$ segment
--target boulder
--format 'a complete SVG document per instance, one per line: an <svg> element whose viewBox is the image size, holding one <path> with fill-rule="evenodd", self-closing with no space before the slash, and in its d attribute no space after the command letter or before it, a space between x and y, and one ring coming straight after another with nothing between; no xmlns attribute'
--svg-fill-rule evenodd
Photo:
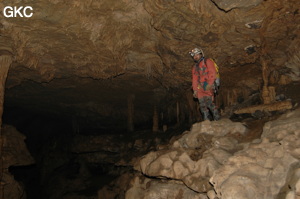
<svg viewBox="0 0 300 199"><path fill-rule="evenodd" d="M296 195L297 192L298 180L293 179L292 176L297 176L300 164L299 147L300 149L300 133L299 129L300 125L300 111L297 110L284 115L277 120L266 123L264 129L260 142L256 140L249 144L242 150L237 152L227 160L222 167L214 171L214 173L210 180L218 197L223 199L242 198L251 198L255 199L264 198L276 198L280 195L283 197L291 198ZM292 193L283 188L289 185L294 187Z"/></svg>

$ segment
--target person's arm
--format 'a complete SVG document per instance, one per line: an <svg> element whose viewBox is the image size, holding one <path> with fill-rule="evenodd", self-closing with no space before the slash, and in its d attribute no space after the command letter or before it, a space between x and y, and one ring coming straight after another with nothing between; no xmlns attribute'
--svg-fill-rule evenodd
<svg viewBox="0 0 300 199"><path fill-rule="evenodd" d="M198 78L196 74L195 73L195 67L193 67L192 70L192 88L194 92L197 91L198 82Z"/></svg>
<svg viewBox="0 0 300 199"><path fill-rule="evenodd" d="M197 97L197 92L198 82L198 78L196 74L195 73L195 67L193 67L192 70L192 83L193 95L196 99Z"/></svg>

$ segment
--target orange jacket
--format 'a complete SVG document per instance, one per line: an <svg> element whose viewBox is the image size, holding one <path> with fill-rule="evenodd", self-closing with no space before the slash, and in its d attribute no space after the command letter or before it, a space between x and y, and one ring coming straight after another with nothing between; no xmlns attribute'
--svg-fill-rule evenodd
<svg viewBox="0 0 300 199"><path fill-rule="evenodd" d="M205 96L212 96L215 94L214 93L213 89L209 90L206 90L206 86L209 85L210 85L214 86L214 82L216 78L216 71L213 60L207 59L206 60L206 65L203 58L200 62L195 64L192 69L192 85L193 91L197 91L197 97L200 98L204 97Z"/></svg>

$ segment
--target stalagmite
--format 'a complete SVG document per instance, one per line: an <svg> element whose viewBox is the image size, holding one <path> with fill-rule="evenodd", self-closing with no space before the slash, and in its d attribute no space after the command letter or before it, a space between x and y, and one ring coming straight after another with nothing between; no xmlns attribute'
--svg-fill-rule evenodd
<svg viewBox="0 0 300 199"><path fill-rule="evenodd" d="M153 132L158 132L159 128L159 119L158 115L157 106L154 106L153 121L153 129L152 127Z"/></svg>
<svg viewBox="0 0 300 199"><path fill-rule="evenodd" d="M268 89L269 94L269 98L271 102L275 102L276 100L276 94L275 87L273 86L269 86Z"/></svg>
<svg viewBox="0 0 300 199"><path fill-rule="evenodd" d="M269 75L270 73L267 65L267 61L262 57L261 56L262 69L262 73L264 84L263 83L262 93L261 95L263 100L263 104L244 108L237 110L234 112L235 114L254 113L257 111L263 111L261 112L268 111L266 112L282 110L287 110L292 108L292 104L291 101L284 101L276 102L275 99L276 94L274 86L268 86L268 81Z"/></svg>
<svg viewBox="0 0 300 199"><path fill-rule="evenodd" d="M180 124L180 106L179 101L177 101L176 106L176 111L177 115L176 113L177 117L177 124Z"/></svg>
<svg viewBox="0 0 300 199"><path fill-rule="evenodd" d="M128 113L128 121L127 125L128 131L132 132L133 130L134 132L134 102L133 104L135 96L133 95L128 95L127 99Z"/></svg>
<svg viewBox="0 0 300 199"><path fill-rule="evenodd" d="M186 93L186 97L189 113L189 123L191 124L195 121L200 121L201 119L201 117L200 112L198 107L199 103L196 100L194 101L193 95L191 91L189 89Z"/></svg>
<svg viewBox="0 0 300 199"><path fill-rule="evenodd" d="M268 78L270 73L268 68L267 61L263 58L261 57L262 70L263 82L264 82L262 90L262 95L263 103L265 104L269 104L275 100L275 89L270 89L269 90L268 83ZM269 91L271 90L271 92Z"/></svg>
<svg viewBox="0 0 300 199"><path fill-rule="evenodd" d="M269 80L270 72L267 63L266 59L262 55L261 57L262 71L263 83L263 87L261 92L261 96L263 101L263 104L244 108L237 110L234 112L235 114L254 113L257 111L268 112L272 111L285 110L292 109L292 105L291 101L287 100L288 101L276 101L276 94L275 87L273 86L268 86L269 84Z"/></svg>
<svg viewBox="0 0 300 199"><path fill-rule="evenodd" d="M4 187L5 185L3 181L2 182L3 176L3 161L2 157L3 142L1 129L2 125L2 121L3 109L4 98L5 84L9 68L12 62L12 60L11 55L7 55L5 54L0 56L0 158L1 156L0 165L0 186L1 194L0 199L4 199Z"/></svg>

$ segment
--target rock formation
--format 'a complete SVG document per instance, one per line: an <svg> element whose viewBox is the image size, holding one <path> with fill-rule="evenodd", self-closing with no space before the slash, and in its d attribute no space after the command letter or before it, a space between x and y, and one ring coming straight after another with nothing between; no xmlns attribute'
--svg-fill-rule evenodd
<svg viewBox="0 0 300 199"><path fill-rule="evenodd" d="M24 141L26 137L19 132L13 127L7 125L2 127L2 132L1 141L2 145L1 158L3 162L3 167L1 173L1 192L0 199L12 198L17 199L17 198L22 199L26 199L26 193L23 184L15 180L13 175L9 171L9 167L14 166L23 166L30 165L34 163L34 161L27 148Z"/></svg>
<svg viewBox="0 0 300 199"><path fill-rule="evenodd" d="M300 109L281 116L278 120L268 122L264 126L261 138L248 142L242 142L237 135L244 136L250 131L240 123L235 123L226 120L214 122L204 122L195 124L190 131L185 132L181 137L171 141L169 147L161 150L153 151L144 156L137 164L135 168L145 176L139 175L132 179L131 187L126 193L126 199L145 198L149 199L170 197L171 198L206 198L213 199L217 198L222 199L241 198L245 199L256 198L299 198L298 181L300 161L299 146L299 127Z"/></svg>

